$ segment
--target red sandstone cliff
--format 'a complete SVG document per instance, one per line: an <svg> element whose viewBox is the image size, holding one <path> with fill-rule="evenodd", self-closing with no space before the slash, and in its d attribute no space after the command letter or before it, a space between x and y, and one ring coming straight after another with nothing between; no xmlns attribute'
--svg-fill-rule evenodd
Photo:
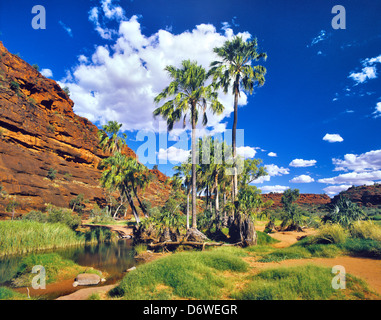
<svg viewBox="0 0 381 320"><path fill-rule="evenodd" d="M77 116L73 111L73 102L55 81L44 77L37 70L15 55L10 54L0 41L0 183L5 189L9 195L16 197L16 201L20 204L16 211L21 214L33 209L44 210L45 204L50 203L58 206L67 207L71 199L82 192L91 203L103 203L105 196L103 189L99 185L100 172L97 168L100 161L106 156L98 147L97 127L85 118ZM160 172L152 171L158 178L153 184L146 189L143 198L154 201L154 205L162 202L168 193L167 187L162 183L167 178ZM57 170L56 179L51 180L46 177L50 168ZM0 199L0 217L6 215L4 209L7 199ZM124 152L131 156L136 157L135 153L126 146Z"/></svg>
<svg viewBox="0 0 381 320"><path fill-rule="evenodd" d="M306 205L311 204L322 205L327 204L331 202L331 200L329 196L325 194L300 194L300 195L296 203L300 205ZM263 201L272 200L274 203L271 208L275 208L282 207L281 199L283 195L282 193L273 193L271 194L264 194L262 195Z"/></svg>

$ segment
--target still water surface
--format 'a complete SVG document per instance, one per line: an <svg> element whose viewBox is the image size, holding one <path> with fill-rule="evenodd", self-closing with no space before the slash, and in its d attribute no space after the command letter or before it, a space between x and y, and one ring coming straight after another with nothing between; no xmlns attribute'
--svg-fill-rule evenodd
<svg viewBox="0 0 381 320"><path fill-rule="evenodd" d="M60 254L64 259L69 259L82 266L92 267L108 274L106 281L102 285L112 284L119 280L124 276L127 269L137 265L134 255L135 252L132 244L132 240L120 240L116 242L104 243L60 249L45 251L39 251L38 254L54 252ZM18 268L23 258L28 255L6 257L0 259L0 286L9 286L11 279L15 277ZM65 282L61 285L55 285L53 290L46 290L45 298L53 299L59 296L73 292L83 287L79 287L73 288L71 280ZM31 295L44 295L44 289L34 290ZM22 290L17 291L23 292L27 289Z"/></svg>

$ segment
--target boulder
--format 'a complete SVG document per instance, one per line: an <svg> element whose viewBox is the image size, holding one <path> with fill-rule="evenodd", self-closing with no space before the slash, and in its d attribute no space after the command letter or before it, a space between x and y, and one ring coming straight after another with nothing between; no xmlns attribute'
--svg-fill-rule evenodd
<svg viewBox="0 0 381 320"><path fill-rule="evenodd" d="M101 281L101 277L99 275L95 274L87 273L82 273L84 274L80 274L75 278L75 282L77 285L81 285L85 286L90 285L96 285Z"/></svg>

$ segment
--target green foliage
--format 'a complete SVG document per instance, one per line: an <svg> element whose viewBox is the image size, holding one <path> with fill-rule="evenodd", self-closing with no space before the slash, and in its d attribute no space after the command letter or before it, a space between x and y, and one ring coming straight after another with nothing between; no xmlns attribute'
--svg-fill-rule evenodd
<svg viewBox="0 0 381 320"><path fill-rule="evenodd" d="M47 214L40 211L32 210L27 214L23 216L23 220L33 221L37 222L44 223L48 221L48 217Z"/></svg>
<svg viewBox="0 0 381 320"><path fill-rule="evenodd" d="M0 287L0 300L23 300L27 299L27 296L19 293L7 287Z"/></svg>
<svg viewBox="0 0 381 320"><path fill-rule="evenodd" d="M12 80L10 83L10 88L17 93L19 92L20 87L19 83L16 83L18 82Z"/></svg>
<svg viewBox="0 0 381 320"><path fill-rule="evenodd" d="M247 185L247 186L240 188L239 191L235 205L237 212L247 215L255 219L255 215L257 211L258 211L262 204L262 199L260 195L260 190L255 187L256 186Z"/></svg>
<svg viewBox="0 0 381 320"><path fill-rule="evenodd" d="M0 221L0 255L17 254L22 254L33 251L38 250L58 248L72 245L83 244L85 243L85 238L78 235L66 225L61 224L43 223L25 220L21 220L19 221Z"/></svg>
<svg viewBox="0 0 381 320"><path fill-rule="evenodd" d="M216 271L245 272L249 266L240 257L242 251L236 248L236 250L228 249L229 255L224 250L226 248L219 248L223 250L215 250L198 252L183 252L161 258L150 263L139 266L136 270L127 274L116 288L110 292L112 296L120 296L126 299L171 299L175 296L182 298L209 299L218 299L221 288L227 285L226 281L222 278L216 275ZM158 284L164 284L167 288L164 292L156 289Z"/></svg>
<svg viewBox="0 0 381 320"><path fill-rule="evenodd" d="M265 233L260 231L256 231L257 235L257 245L267 245L280 242L277 240Z"/></svg>
<svg viewBox="0 0 381 320"><path fill-rule="evenodd" d="M32 66L36 71L40 71L40 66L39 68L38 64L33 64Z"/></svg>
<svg viewBox="0 0 381 320"><path fill-rule="evenodd" d="M303 219L302 212L299 206L294 203L299 197L299 189L287 189L283 194L281 201L284 207L282 217L281 215L282 222L281 226L284 227L288 225L293 229L298 228L301 224Z"/></svg>
<svg viewBox="0 0 381 320"><path fill-rule="evenodd" d="M364 220L366 216L363 210L356 204L352 202L346 198L341 195L334 204L332 209L329 214L324 217L323 220L325 222L329 221L333 223L338 223L347 228L355 221Z"/></svg>
<svg viewBox="0 0 381 320"><path fill-rule="evenodd" d="M47 222L52 223L62 223L66 225L73 230L75 230L81 223L81 219L78 215L74 214L73 214L72 210L64 208L60 208L50 205L47 207L48 217Z"/></svg>
<svg viewBox="0 0 381 320"><path fill-rule="evenodd" d="M350 232L351 236L355 238L366 239L374 240L379 241L381 242L381 227L375 224L371 221L356 221L351 225Z"/></svg>
<svg viewBox="0 0 381 320"><path fill-rule="evenodd" d="M335 292L331 285L332 275L330 268L309 265L303 266L287 268L278 268L262 271L258 275L254 276L250 283L240 292L233 293L233 298L241 300L324 300L332 298Z"/></svg>
<svg viewBox="0 0 381 320"><path fill-rule="evenodd" d="M62 89L69 98L70 96L70 91L68 87L66 86Z"/></svg>
<svg viewBox="0 0 381 320"><path fill-rule="evenodd" d="M97 224L105 224L115 222L115 221L110 215L108 212L107 208L102 208L102 209L96 204L95 204L90 212L90 216L89 214L90 219L92 219L92 223Z"/></svg>
<svg viewBox="0 0 381 320"><path fill-rule="evenodd" d="M86 206L85 203L89 201L84 199L84 194L78 194L76 197L70 200L69 205L71 209L79 214L83 214L84 210Z"/></svg>
<svg viewBox="0 0 381 320"><path fill-rule="evenodd" d="M47 176L45 176L51 180L54 180L56 177L58 171L53 168L50 168L48 171Z"/></svg>
<svg viewBox="0 0 381 320"><path fill-rule="evenodd" d="M317 234L311 237L311 242L313 243L328 244L326 243L337 244L344 243L348 237L348 232L339 224L328 224L323 226L319 229Z"/></svg>

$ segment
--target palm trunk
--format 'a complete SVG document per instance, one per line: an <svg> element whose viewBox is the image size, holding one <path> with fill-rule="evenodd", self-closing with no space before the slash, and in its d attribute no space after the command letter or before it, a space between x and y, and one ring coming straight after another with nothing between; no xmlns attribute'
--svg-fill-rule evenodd
<svg viewBox="0 0 381 320"><path fill-rule="evenodd" d="M196 179L196 114L195 116L196 107L193 103L192 106L192 142L191 140L192 146L192 151L191 149L192 155L192 228L197 229L197 218L196 213L197 215L196 198L197 194Z"/></svg>
<svg viewBox="0 0 381 320"><path fill-rule="evenodd" d="M188 190L187 195L187 202L186 217L186 228L188 231L189 227L189 204L190 206L189 200L190 194L190 190Z"/></svg>
<svg viewBox="0 0 381 320"><path fill-rule="evenodd" d="M238 100L239 92L237 87L236 87L234 95L234 116L232 134L232 142L233 154L234 166L233 187L233 201L235 200L238 193L238 179L237 175L236 158L236 133L237 127L238 107ZM238 83L239 79L236 79L237 83Z"/></svg>
<svg viewBox="0 0 381 320"><path fill-rule="evenodd" d="M148 218L148 215L145 209L145 208L142 203L138 195L137 191L135 187L133 187L133 189L136 199L138 200L139 206L141 209L145 217Z"/></svg>
<svg viewBox="0 0 381 320"><path fill-rule="evenodd" d="M125 193L130 206L133 214L138 225L139 225L140 221L140 219L137 212L136 208L133 202L133 200L128 190L126 190Z"/></svg>

